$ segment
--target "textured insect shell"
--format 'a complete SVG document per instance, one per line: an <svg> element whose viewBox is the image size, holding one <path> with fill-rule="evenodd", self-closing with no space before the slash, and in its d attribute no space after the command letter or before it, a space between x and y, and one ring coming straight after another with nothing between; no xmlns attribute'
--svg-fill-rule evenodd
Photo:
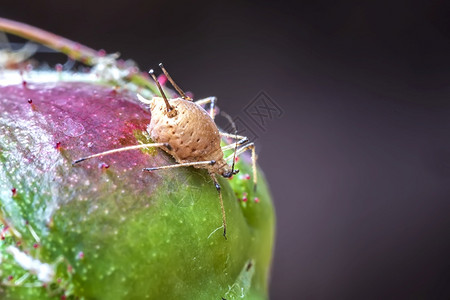
<svg viewBox="0 0 450 300"><path fill-rule="evenodd" d="M164 100L158 97L154 97L150 105L151 115L151 121L148 126L147 130L154 142L163 143L169 143L171 149L163 147L163 150L173 156L178 163L183 163L214 160L217 162L213 165L194 166L198 168L206 168L211 172L221 174L229 170L229 167L224 159L220 144L221 140L218 129L215 123L208 113L200 106L191 101L189 101L179 98L169 100L170 104L176 112L175 117L168 117L167 110Z"/></svg>

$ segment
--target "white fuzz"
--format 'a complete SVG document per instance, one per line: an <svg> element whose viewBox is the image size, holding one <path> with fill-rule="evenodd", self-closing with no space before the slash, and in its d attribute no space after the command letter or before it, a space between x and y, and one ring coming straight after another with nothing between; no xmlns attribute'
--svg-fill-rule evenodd
<svg viewBox="0 0 450 300"><path fill-rule="evenodd" d="M117 59L120 55L117 53L106 55L107 56L99 57L95 58L94 65L91 72L98 76L101 80L108 81L114 81L119 82L125 77L129 75L129 68L122 69L118 67L117 63Z"/></svg>
<svg viewBox="0 0 450 300"><path fill-rule="evenodd" d="M150 105L152 102L152 100L147 99L141 95L142 94L137 93L137 97L139 101L145 104L146 104Z"/></svg>
<svg viewBox="0 0 450 300"><path fill-rule="evenodd" d="M21 251L17 248L13 246L10 246L5 250L13 256L15 261L24 269L28 271L32 274L36 275L41 282L48 283L52 282L55 274L55 272L52 266L46 263L42 263L40 260L35 259Z"/></svg>
<svg viewBox="0 0 450 300"><path fill-rule="evenodd" d="M27 43L20 49L15 51L10 49L1 49L0 52L0 68L6 68L11 65L18 64L24 61L33 55L36 51L38 47L36 44L28 43Z"/></svg>

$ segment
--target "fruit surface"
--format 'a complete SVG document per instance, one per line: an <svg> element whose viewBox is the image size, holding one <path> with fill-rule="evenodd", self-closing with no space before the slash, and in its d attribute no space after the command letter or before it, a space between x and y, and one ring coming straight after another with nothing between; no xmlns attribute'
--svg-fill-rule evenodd
<svg viewBox="0 0 450 300"><path fill-rule="evenodd" d="M178 168L150 173L142 172L142 168L173 164L173 158L160 150L153 149L135 150L93 159L72 167L71 162L80 157L125 146L152 142L145 130L152 116L145 106L139 104L134 93L95 83L73 82L30 83L24 84L0 86L0 205L3 224L0 247L1 299L161 299L266 299L274 235L274 211L263 173L259 172L258 190L254 193L252 181L245 176L251 169L248 157L243 156L236 165L242 171L231 180L221 179L228 225L228 240L223 239L218 194L206 171L192 168ZM11 253L12 246L29 257L51 266L55 272L51 280L45 283L37 279L36 270L26 270Z"/></svg>

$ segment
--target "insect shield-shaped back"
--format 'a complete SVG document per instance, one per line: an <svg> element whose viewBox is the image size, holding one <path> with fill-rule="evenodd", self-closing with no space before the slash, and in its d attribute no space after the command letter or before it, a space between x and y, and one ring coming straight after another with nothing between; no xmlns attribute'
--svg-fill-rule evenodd
<svg viewBox="0 0 450 300"><path fill-rule="evenodd" d="M191 101L179 98L169 100L172 107L176 112L175 116L170 117L165 104L162 98L154 97L150 106L152 116L151 121L147 129L153 141L159 143L168 143L170 147L162 148L176 159L177 163L182 163L215 160L217 162L207 168L214 173L220 173L219 170L227 165L223 157L223 153L220 146L220 136L217 126L207 112L200 106ZM204 165L197 168L205 168Z"/></svg>

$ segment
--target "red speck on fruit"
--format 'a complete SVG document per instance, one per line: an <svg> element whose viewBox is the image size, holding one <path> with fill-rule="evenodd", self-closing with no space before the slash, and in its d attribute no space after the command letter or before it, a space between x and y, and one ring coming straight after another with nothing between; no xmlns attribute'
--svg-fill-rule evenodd
<svg viewBox="0 0 450 300"><path fill-rule="evenodd" d="M254 200L255 203L259 203L260 201L258 197L255 197Z"/></svg>
<svg viewBox="0 0 450 300"><path fill-rule="evenodd" d="M10 274L7 278L8 282L9 281L13 280L14 277L11 275Z"/></svg>
<svg viewBox="0 0 450 300"><path fill-rule="evenodd" d="M237 156L235 158L235 162L238 162L240 158Z"/></svg>
<svg viewBox="0 0 450 300"><path fill-rule="evenodd" d="M27 81L23 80L22 81L22 86L25 87L27 86Z"/></svg>
<svg viewBox="0 0 450 300"><path fill-rule="evenodd" d="M99 166L99 168L105 170L103 169L108 169L110 166L108 164L104 163L101 163L97 166Z"/></svg>
<svg viewBox="0 0 450 300"><path fill-rule="evenodd" d="M61 148L61 142L58 142L56 143L54 148L58 150L62 149Z"/></svg>
<svg viewBox="0 0 450 300"><path fill-rule="evenodd" d="M104 49L100 49L97 54L98 54L98 56L102 57L106 56L106 51Z"/></svg>
<svg viewBox="0 0 450 300"><path fill-rule="evenodd" d="M63 69L63 68L62 64L56 64L55 69L57 72L61 72Z"/></svg>
<svg viewBox="0 0 450 300"><path fill-rule="evenodd" d="M35 247L35 249L39 247L39 244L35 243L33 246L34 249Z"/></svg>
<svg viewBox="0 0 450 300"><path fill-rule="evenodd" d="M9 226L5 226L2 231L1 234L1 239L4 240L5 240L5 233L9 228Z"/></svg>
<svg viewBox="0 0 450 300"><path fill-rule="evenodd" d="M244 193L243 196L242 200L243 202L247 202L248 198L247 197L247 193Z"/></svg>
<svg viewBox="0 0 450 300"><path fill-rule="evenodd" d="M250 179L250 175L248 174L244 174L243 178L246 180L249 180Z"/></svg>
<svg viewBox="0 0 450 300"><path fill-rule="evenodd" d="M159 75L157 79L159 83L163 86L165 85L167 81L167 77L163 74L162 74L160 75Z"/></svg>
<svg viewBox="0 0 450 300"><path fill-rule="evenodd" d="M116 96L118 92L117 89L118 91L118 86L116 86L111 90L110 94L114 96L115 94Z"/></svg>
<svg viewBox="0 0 450 300"><path fill-rule="evenodd" d="M26 101L30 104L32 104L33 100L30 98Z"/></svg>
<svg viewBox="0 0 450 300"><path fill-rule="evenodd" d="M17 195L17 191L15 187L14 186L11 190L13 198L14 197Z"/></svg>

